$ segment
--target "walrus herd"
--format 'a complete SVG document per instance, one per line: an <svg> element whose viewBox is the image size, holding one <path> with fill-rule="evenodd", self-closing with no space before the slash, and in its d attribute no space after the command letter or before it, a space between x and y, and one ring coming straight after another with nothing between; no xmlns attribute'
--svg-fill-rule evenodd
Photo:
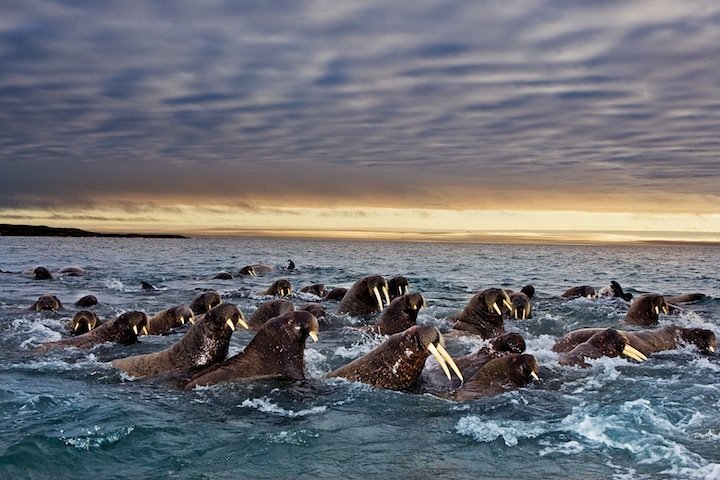
<svg viewBox="0 0 720 480"><path fill-rule="evenodd" d="M417 323L419 311L428 304L422 293L411 291L409 279L399 275L386 280L382 275L367 275L346 288L327 289L324 284L307 285L294 293L290 280L280 279L258 294L275 298L261 302L248 320L237 305L225 302L215 290L199 293L186 305L173 305L151 316L141 311L127 311L112 319L102 320L88 309L79 310L67 325L67 338L38 345L37 352L69 348L91 348L106 341L129 345L145 335L183 334L175 344L156 352L113 359L110 364L135 379L158 378L182 389L270 377L298 380L306 379L304 352L307 339L318 342L325 328L333 328L333 318L355 318L352 328L366 335L382 336L384 340L370 352L328 373L326 377L366 383L374 387L401 391L429 393L454 401L469 401L520 388L540 380L540 364L526 349L525 339L518 332L506 332L507 323L532 318L535 288L528 284L519 291L491 287L472 294L462 310L446 318L447 328ZM570 288L559 296L564 299L614 297L628 306L624 320L611 328L580 328L560 337L552 348L560 365L589 368L595 358L618 357L643 363L654 353L692 344L702 354L715 354L718 340L711 330L659 324L661 316L682 310L681 304L703 300L703 294L688 294L670 298L651 293L634 296L625 292L615 280L598 293L588 284ZM452 345L469 336L482 340L483 346L470 355L451 357ZM65 310L58 296L48 294L41 296L29 309L59 311ZM253 336L242 352L228 358L230 339L234 333ZM274 269L258 263L239 273L254 276ZM25 273L39 279L48 279L46 269L38 267ZM91 308L98 300L90 294L74 304ZM309 295L317 298L297 308L291 299ZM63 274L83 274L81 269L75 268Z"/></svg>

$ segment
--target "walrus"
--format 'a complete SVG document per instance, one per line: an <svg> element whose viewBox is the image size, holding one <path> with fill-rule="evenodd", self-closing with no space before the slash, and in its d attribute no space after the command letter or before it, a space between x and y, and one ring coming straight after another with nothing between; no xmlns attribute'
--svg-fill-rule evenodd
<svg viewBox="0 0 720 480"><path fill-rule="evenodd" d="M325 296L328 293L324 284L318 283L319 284L314 284L306 286L300 288L299 292L304 293L309 293L321 298Z"/></svg>
<svg viewBox="0 0 720 480"><path fill-rule="evenodd" d="M86 295L77 300L74 304L76 306L82 308L86 308L91 307L95 305L97 305L98 301L96 297L96 296L89 294L91 295Z"/></svg>
<svg viewBox="0 0 720 480"><path fill-rule="evenodd" d="M265 264L261 264L257 263L259 264L254 264L250 266L255 275L259 275L272 272L275 270L275 267Z"/></svg>
<svg viewBox="0 0 720 480"><path fill-rule="evenodd" d="M78 266L67 266L59 269L56 273L60 275L69 276L81 276L85 274L85 270Z"/></svg>
<svg viewBox="0 0 720 480"><path fill-rule="evenodd" d="M346 314L354 316L366 315L382 311L385 305L383 300L389 305L390 302L387 282L382 276L376 275L371 275L363 278L355 282L343 297L337 310L339 314Z"/></svg>
<svg viewBox="0 0 720 480"><path fill-rule="evenodd" d="M455 322L453 325L453 332L457 334L472 334L479 335L485 339L491 338L504 333L504 323L501 309L503 306L512 309L509 295L503 290L496 288L490 288L479 292L472 296L463 311L456 315L450 317L450 320Z"/></svg>
<svg viewBox="0 0 720 480"><path fill-rule="evenodd" d="M661 311L667 315L669 312L669 307L664 299L661 295L653 294L645 294L633 300L623 321L628 324L646 326L653 326L659 324L659 314Z"/></svg>
<svg viewBox="0 0 720 480"><path fill-rule="evenodd" d="M232 274L228 272L224 271L221 271L213 276L212 279L228 280L232 280L233 278Z"/></svg>
<svg viewBox="0 0 720 480"><path fill-rule="evenodd" d="M251 266L244 266L239 270L239 274L244 275L255 276L257 275L253 267Z"/></svg>
<svg viewBox="0 0 720 480"><path fill-rule="evenodd" d="M579 286L572 287L564 292L561 297L569 299L584 297L589 298L596 298L596 294L595 289L591 286L583 285Z"/></svg>
<svg viewBox="0 0 720 480"><path fill-rule="evenodd" d="M378 321L373 325L368 325L365 329L369 330L376 334L385 335L390 335L401 332L416 324L418 314L420 309L425 306L425 301L420 293L414 292L415 293L405 294L392 300L389 306L384 309Z"/></svg>
<svg viewBox="0 0 720 480"><path fill-rule="evenodd" d="M50 294L42 294L34 304L28 308L31 310L39 311L46 310L50 310L54 311L63 310L64 308L57 296Z"/></svg>
<svg viewBox="0 0 720 480"><path fill-rule="evenodd" d="M200 372L185 385L183 389L188 390L197 386L217 384L258 377L276 377L297 380L305 380L304 367L304 354L305 342L308 337L317 342L319 327L317 319L309 312L301 311L293 311L274 318L266 322L242 352Z"/></svg>
<svg viewBox="0 0 720 480"><path fill-rule="evenodd" d="M351 381L366 383L375 387L393 390L406 390L417 384L427 358L432 354L445 371L447 378L452 379L448 365L462 381L462 374L453 360L443 346L444 342L443 336L436 327L427 325L415 325L402 332L392 335L380 345L367 354L329 373L327 377L341 377Z"/></svg>
<svg viewBox="0 0 720 480"><path fill-rule="evenodd" d="M695 345L701 353L716 353L717 343L716 335L710 330L698 328L685 328L673 325L669 325L660 328L630 331L620 330L627 338L630 345L646 356L662 351L675 349L679 346L690 344ZM565 335L553 345L552 350L556 352L566 352L571 350L576 346L586 341L595 334L605 329L602 328L585 328L572 331Z"/></svg>
<svg viewBox="0 0 720 480"><path fill-rule="evenodd" d="M282 297L286 296L290 296L292 292L292 287L290 282L286 279L279 279L272 283L265 291L261 292L261 295L279 296Z"/></svg>
<svg viewBox="0 0 720 480"><path fill-rule="evenodd" d="M664 296L666 303L671 304L692 303L701 301L705 299L706 295L702 293L697 292L695 293L689 293L672 296Z"/></svg>
<svg viewBox="0 0 720 480"><path fill-rule="evenodd" d="M46 267L40 266L33 269L32 272L33 275L36 280L48 280L53 279L53 277L49 270Z"/></svg>
<svg viewBox="0 0 720 480"><path fill-rule="evenodd" d="M68 323L67 328L72 335L80 335L88 332L100 326L103 322L99 319L95 313L87 310L81 310L75 314L70 322Z"/></svg>
<svg viewBox="0 0 720 480"><path fill-rule="evenodd" d="M504 392L521 388L535 381L539 381L539 365L534 355L515 353L492 359L485 364L454 393L452 399L461 402L498 395Z"/></svg>
<svg viewBox="0 0 720 480"><path fill-rule="evenodd" d="M88 349L105 342L116 342L124 345L128 345L136 342L140 332L147 334L147 317L145 313L138 311L130 311L122 314L112 320L104 322L103 324L84 334L78 336L57 341L44 343L36 348L37 351L45 351L58 348L72 347Z"/></svg>
<svg viewBox="0 0 720 480"><path fill-rule="evenodd" d="M513 353L524 353L527 345L521 334L513 332L494 337L488 340L488 344L480 348L475 353L455 358L455 362L465 379L472 378L488 361ZM423 387L428 390L433 391L447 390L448 386L444 373L440 366L428 359L421 376ZM450 386L453 389L459 388L461 384L460 379L452 378Z"/></svg>
<svg viewBox="0 0 720 480"><path fill-rule="evenodd" d="M162 335L168 333L174 329L182 326L188 323L194 323L195 317L191 307L184 305L177 305L161 311L154 315L148 319L148 335Z"/></svg>
<svg viewBox="0 0 720 480"><path fill-rule="evenodd" d="M155 376L173 371L177 374L191 375L193 370L210 366L222 361L227 357L231 335L238 325L248 328L242 313L235 304L225 303L215 307L195 323L179 341L170 347L158 352L118 359L111 362L114 367L122 370L136 378Z"/></svg>
<svg viewBox="0 0 720 480"><path fill-rule="evenodd" d="M328 292L324 297L325 300L334 300L341 301L347 293L348 289L343 287L335 287Z"/></svg>
<svg viewBox="0 0 720 480"><path fill-rule="evenodd" d="M207 312L213 308L221 304L222 300L220 296L217 292L211 290L199 294L191 301L190 306L191 309L196 316Z"/></svg>
<svg viewBox="0 0 720 480"><path fill-rule="evenodd" d="M315 302L308 302L298 309L307 311L313 314L319 321L324 319L327 313L323 305L319 303Z"/></svg>
<svg viewBox="0 0 720 480"><path fill-rule="evenodd" d="M525 320L532 317L532 307L530 299L524 292L508 292L511 306L509 310L509 317L519 320Z"/></svg>
<svg viewBox="0 0 720 480"><path fill-rule="evenodd" d="M157 291L157 287L150 283L146 281L141 281L141 290L147 292Z"/></svg>
<svg viewBox="0 0 720 480"><path fill-rule="evenodd" d="M588 359L596 359L604 356L611 357L623 356L641 362L648 359L645 355L630 345L629 340L625 334L615 329L609 328L594 334L586 341L577 345L571 351L560 353L558 360L561 365L577 366L585 368L592 366L585 361Z"/></svg>
<svg viewBox="0 0 720 480"><path fill-rule="evenodd" d="M409 293L409 283L406 277L401 275L397 275L388 280L388 289L391 302L395 298Z"/></svg>
<svg viewBox="0 0 720 480"><path fill-rule="evenodd" d="M618 282L613 280L608 286L602 288L598 293L598 297L609 297L620 298L626 301L631 301L633 298L633 294L624 292L622 288Z"/></svg>
<svg viewBox="0 0 720 480"><path fill-rule="evenodd" d="M292 302L282 299L274 299L262 303L253 313L248 321L249 329L258 330L269 320L275 317L291 312L295 310L294 304Z"/></svg>

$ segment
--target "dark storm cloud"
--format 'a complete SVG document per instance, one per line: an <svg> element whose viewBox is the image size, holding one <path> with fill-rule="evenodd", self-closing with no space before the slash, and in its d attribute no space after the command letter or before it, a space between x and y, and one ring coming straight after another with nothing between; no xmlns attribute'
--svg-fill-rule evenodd
<svg viewBox="0 0 720 480"><path fill-rule="evenodd" d="M717 207L720 104L719 86L720 5L713 1L594 2L554 1L500 2L332 2L328 1L228 2L68 2L13 0L3 4L0 28L0 208L69 205L79 207L113 201L165 204L185 198L187 202L251 206L279 198L296 203L482 207L488 198L501 196L509 204L521 192L641 194L700 194Z"/></svg>

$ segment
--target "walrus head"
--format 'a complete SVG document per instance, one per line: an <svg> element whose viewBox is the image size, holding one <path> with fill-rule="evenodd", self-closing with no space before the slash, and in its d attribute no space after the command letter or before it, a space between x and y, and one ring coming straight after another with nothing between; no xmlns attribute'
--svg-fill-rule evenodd
<svg viewBox="0 0 720 480"><path fill-rule="evenodd" d="M710 330L698 328L681 329L681 337L684 342L694 344L702 353L716 353L717 349L717 339L715 333Z"/></svg>
<svg viewBox="0 0 720 480"><path fill-rule="evenodd" d="M535 381L541 381L538 375L539 369L539 364L534 356L527 354L510 354L502 357L492 359L476 372L454 395L454 399L460 401L466 401L493 396L511 390L523 387Z"/></svg>
<svg viewBox="0 0 720 480"><path fill-rule="evenodd" d="M516 319L520 319L525 320L532 316L532 310L530 301L528 297L523 293L510 293L511 306L510 310L511 312L511 316Z"/></svg>
<svg viewBox="0 0 720 480"><path fill-rule="evenodd" d="M406 277L400 275L392 277L388 282L387 281L390 300L392 300L398 297L409 293L409 283Z"/></svg>
<svg viewBox="0 0 720 480"><path fill-rule="evenodd" d="M397 297L391 301L390 305L384 310L376 325L379 333L386 335L391 335L405 330L416 324L419 310L426 305L424 299L420 293L415 292Z"/></svg>
<svg viewBox="0 0 720 480"><path fill-rule="evenodd" d="M295 310L294 304L288 300L280 299L272 299L261 304L250 317L249 324L253 330L259 329L264 323L272 318Z"/></svg>
<svg viewBox="0 0 720 480"><path fill-rule="evenodd" d="M33 271L34 277L37 280L45 280L52 279L53 277L49 270L45 267L39 266L40 267L36 267Z"/></svg>
<svg viewBox="0 0 720 480"><path fill-rule="evenodd" d="M71 321L70 326L71 333L74 335L79 335L90 331L97 327L100 322L96 314L87 310L83 310L76 313Z"/></svg>
<svg viewBox="0 0 720 480"><path fill-rule="evenodd" d="M243 266L239 271L240 274L245 275L255 276L257 275L253 267L251 266Z"/></svg>
<svg viewBox="0 0 720 480"><path fill-rule="evenodd" d="M378 311L382 311L385 306L390 304L390 298L388 284L384 278L378 275L373 275L362 278L360 281L365 288L360 290L366 295L369 304L373 304L377 306Z"/></svg>
<svg viewBox="0 0 720 480"><path fill-rule="evenodd" d="M624 321L631 324L649 326L658 324L660 311L668 315L670 309L663 296L655 294L645 294L635 299L631 304L629 308Z"/></svg>
<svg viewBox="0 0 720 480"><path fill-rule="evenodd" d="M592 335L587 341L580 344L565 354L562 355L559 360L561 364L568 365L576 365L586 368L591 366L584 360L599 358L603 356L612 357L623 356L641 362L647 360L647 357L641 352L631 346L627 337L624 333L612 328L608 328Z"/></svg>
<svg viewBox="0 0 720 480"><path fill-rule="evenodd" d="M615 297L622 298L623 300L630 301L633 299L633 295L630 293L625 293L622 288L618 282L614 280L610 282L610 286L612 290Z"/></svg>
<svg viewBox="0 0 720 480"><path fill-rule="evenodd" d="M115 341L122 344L131 344L137 342L137 337L141 334L148 335L148 320L147 316L144 312L136 311L130 311L122 314L116 318L112 324L112 328L116 333Z"/></svg>
<svg viewBox="0 0 720 480"><path fill-rule="evenodd" d="M50 294L45 294L40 296L36 302L29 309L38 311L47 310L55 311L63 309L63 306L57 296Z"/></svg>
<svg viewBox="0 0 720 480"><path fill-rule="evenodd" d="M222 299L218 293L214 291L206 291L196 296L189 305L196 316L207 312L222 303Z"/></svg>
<svg viewBox="0 0 720 480"><path fill-rule="evenodd" d="M278 279L262 294L266 295L279 296L281 297L290 296L292 292L292 287L290 281L286 279Z"/></svg>
<svg viewBox="0 0 720 480"><path fill-rule="evenodd" d="M475 294L468 302L465 308L459 315L456 322L452 328L480 335L484 338L490 338L504 332L502 311L503 313L503 308L512 309L512 304L509 296L507 292L501 289L495 288L490 288Z"/></svg>
<svg viewBox="0 0 720 480"><path fill-rule="evenodd" d="M79 299L73 304L78 307L85 308L93 306L97 304L98 302L97 298L93 295L85 295Z"/></svg>
<svg viewBox="0 0 720 480"><path fill-rule="evenodd" d="M440 365L448 378L451 379L450 368L462 380L462 373L444 347L444 339L437 327L425 325L416 325L402 332L393 335L366 355L328 374L329 377L341 377L353 381L363 382L376 387L397 390L404 390L413 386L417 381L423 369L426 360L429 355L433 355Z"/></svg>
<svg viewBox="0 0 720 480"><path fill-rule="evenodd" d="M523 353L526 349L526 342L520 333L512 332L493 337L489 342L491 347L494 352Z"/></svg>

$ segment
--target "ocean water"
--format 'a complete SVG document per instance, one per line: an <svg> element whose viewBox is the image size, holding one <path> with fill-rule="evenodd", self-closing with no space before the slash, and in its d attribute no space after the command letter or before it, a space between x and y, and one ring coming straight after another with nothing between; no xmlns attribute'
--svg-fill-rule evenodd
<svg viewBox="0 0 720 480"><path fill-rule="evenodd" d="M638 479L649 478L720 478L720 361L688 347L655 355L642 365L619 359L598 359L589 370L560 366L550 346L565 332L587 326L614 326L623 318L628 305L618 300L561 299L559 295L572 285L591 284L598 290L614 279L635 295L644 292L671 294L700 291L709 296L677 316L661 316L661 322L720 330L720 248L696 246L540 246L354 242L263 239L109 239L0 237L0 270L14 272L39 265L55 270L70 264L84 267L87 275L40 282L17 273L0 273L0 479L127 478L235 479L240 478L526 478ZM459 404L431 396L381 390L357 383L323 378L326 373L373 349L383 339L358 333L359 319L331 314L316 343L307 342L305 382L266 380L181 391L162 384L129 378L111 367L110 359L162 349L177 341L181 334L144 338L135 346L101 345L88 352L69 349L40 354L31 351L36 344L64 337L64 324L75 314L74 300L92 292L101 302L94 310L104 319L135 308L151 314L175 304L188 303L201 290L213 288L249 316L265 298L257 293L278 278L289 278L295 290L313 283L347 287L368 274L405 275L428 303L417 321L448 331L447 316L463 308L473 292L490 287L520 288L531 282L537 291L532 320L506 322L506 330L521 332L541 365L542 383L487 399ZM209 280L215 273L261 262L281 267L269 275L229 280ZM43 293L56 293L67 309L56 313L28 311L28 307ZM447 346L454 355L469 353L483 344L480 340L467 340ZM249 331L234 332L229 354L239 352L253 336ZM155 292L142 292L139 282L147 280L160 288ZM297 293L291 300L298 305L317 298ZM281 270L290 257L298 267L295 272ZM325 302L330 313L338 303Z"/></svg>

